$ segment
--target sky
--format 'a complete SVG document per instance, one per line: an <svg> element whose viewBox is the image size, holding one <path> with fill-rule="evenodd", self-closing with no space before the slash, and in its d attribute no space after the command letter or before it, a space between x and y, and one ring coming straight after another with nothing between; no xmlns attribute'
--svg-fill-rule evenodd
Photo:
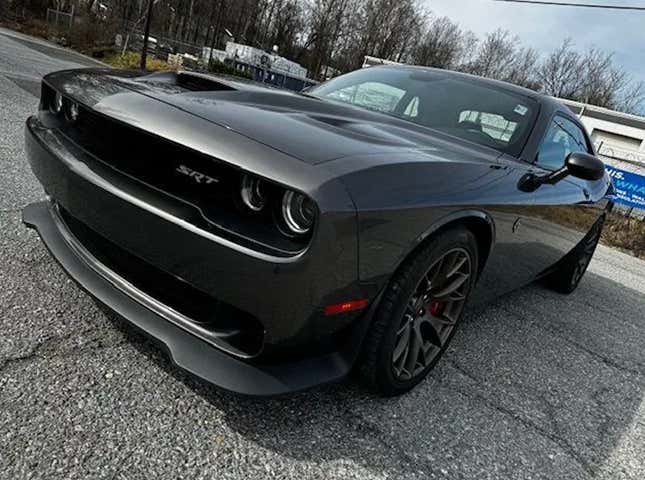
<svg viewBox="0 0 645 480"><path fill-rule="evenodd" d="M533 47L544 54L559 46L565 38L571 37L578 49L594 46L606 51L615 53L615 62L631 75L634 80L645 81L645 11L617 11L586 8L516 4L491 0L424 0L428 9L438 16L446 16L459 23L464 29L471 30L480 36L499 28L506 29L519 36L524 45ZM567 0L571 3L588 3L645 6L645 0Z"/></svg>

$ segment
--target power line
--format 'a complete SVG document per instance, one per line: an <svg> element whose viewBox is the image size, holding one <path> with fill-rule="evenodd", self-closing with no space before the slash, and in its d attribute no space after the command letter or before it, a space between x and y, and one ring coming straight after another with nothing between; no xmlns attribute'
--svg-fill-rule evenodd
<svg viewBox="0 0 645 480"><path fill-rule="evenodd" d="M620 10L641 11L645 11L645 6L610 5L576 3L564 2L529 0L494 0L492 1L502 2L519 3L537 5L559 6L578 7L588 8Z"/></svg>

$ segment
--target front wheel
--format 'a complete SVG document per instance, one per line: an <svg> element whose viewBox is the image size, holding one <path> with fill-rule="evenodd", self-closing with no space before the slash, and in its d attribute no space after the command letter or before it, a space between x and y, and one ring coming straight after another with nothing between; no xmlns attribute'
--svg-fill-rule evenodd
<svg viewBox="0 0 645 480"><path fill-rule="evenodd" d="M459 227L438 234L405 261L392 278L376 311L374 320L364 342L360 370L369 383L381 393L389 396L401 394L411 389L423 379L438 361L452 338L476 279L478 268L478 255L476 239L467 228Z"/></svg>

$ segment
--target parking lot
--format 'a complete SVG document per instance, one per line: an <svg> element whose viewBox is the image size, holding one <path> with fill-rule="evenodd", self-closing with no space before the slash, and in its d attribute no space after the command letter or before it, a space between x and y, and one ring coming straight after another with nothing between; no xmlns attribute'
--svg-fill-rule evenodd
<svg viewBox="0 0 645 480"><path fill-rule="evenodd" d="M26 204L45 196L25 161L22 132L24 120L37 109L40 77L51 70L97 64L76 54L0 29L0 478L215 478L222 479L309 478L586 479L645 479L645 262L606 247L600 247L578 291L567 298L536 285L510 294L484 309L470 311L444 359L421 386L407 395L392 399L375 398L353 380L284 398L250 399L220 392L176 369L156 346L101 309L67 277L48 254L35 233L22 226L20 210Z"/></svg>

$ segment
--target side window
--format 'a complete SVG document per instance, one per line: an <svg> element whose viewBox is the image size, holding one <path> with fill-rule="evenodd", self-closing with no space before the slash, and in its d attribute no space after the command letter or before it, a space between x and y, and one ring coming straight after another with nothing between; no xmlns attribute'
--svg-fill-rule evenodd
<svg viewBox="0 0 645 480"><path fill-rule="evenodd" d="M564 117L556 116L552 121L545 137L540 147L538 154L537 162L541 167L553 170L557 170L563 166L565 160L570 153L575 152L583 152L590 153L586 138L584 133L579 126Z"/></svg>

